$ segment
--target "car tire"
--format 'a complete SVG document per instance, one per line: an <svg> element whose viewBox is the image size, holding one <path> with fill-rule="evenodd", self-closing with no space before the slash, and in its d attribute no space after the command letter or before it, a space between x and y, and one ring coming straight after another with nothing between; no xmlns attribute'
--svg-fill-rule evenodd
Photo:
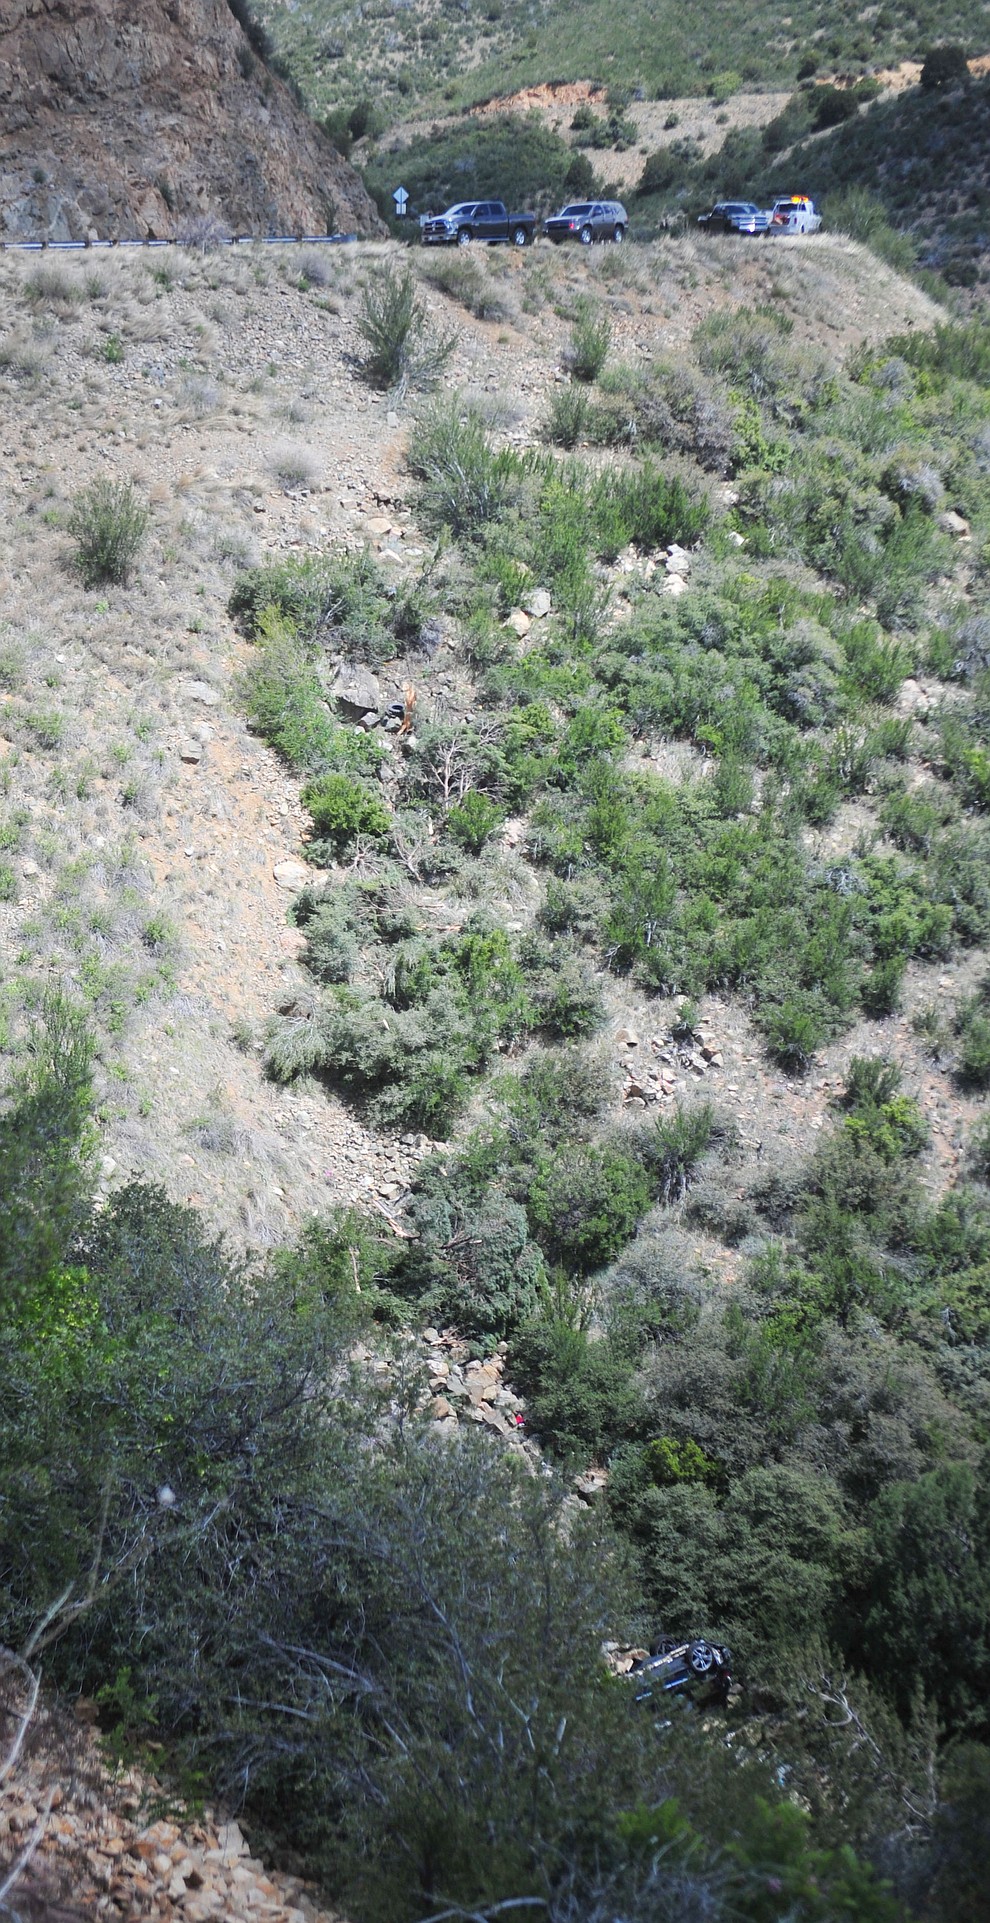
<svg viewBox="0 0 990 1923"><path fill-rule="evenodd" d="M590 224L586 224L580 229L579 236L579 240L583 246L587 246L591 244L593 240L593 230Z"/></svg>
<svg viewBox="0 0 990 1923"><path fill-rule="evenodd" d="M622 225L618 224L614 229L613 236L613 242L620 245L624 239L624 235L625 231Z"/></svg>
<svg viewBox="0 0 990 1923"><path fill-rule="evenodd" d="M460 247L470 244L473 238L471 229L466 226L458 230L456 238L456 244Z"/></svg>
<svg viewBox="0 0 990 1923"><path fill-rule="evenodd" d="M528 240L527 229L521 225L514 228L511 235L512 244L517 247L525 247Z"/></svg>
<svg viewBox="0 0 990 1923"><path fill-rule="evenodd" d="M712 1646L700 1638L690 1645L687 1652L687 1662L693 1674L700 1677L709 1675L717 1664L716 1654Z"/></svg>

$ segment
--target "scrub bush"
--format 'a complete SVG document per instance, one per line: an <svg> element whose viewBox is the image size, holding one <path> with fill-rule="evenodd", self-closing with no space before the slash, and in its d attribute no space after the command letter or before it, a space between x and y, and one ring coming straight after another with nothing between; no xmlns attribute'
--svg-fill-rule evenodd
<svg viewBox="0 0 990 1923"><path fill-rule="evenodd" d="M359 334L366 345L362 371L373 385L403 393L408 386L429 387L437 383L453 351L454 339L439 340L433 335L426 309L418 295L416 283L410 269L400 273L388 263L375 276L365 290L356 323Z"/></svg>
<svg viewBox="0 0 990 1923"><path fill-rule="evenodd" d="M341 773L327 773L303 786L300 798L312 817L315 836L339 855L360 836L365 835L377 840L385 839L391 831L392 819L386 805L361 782Z"/></svg>
<svg viewBox="0 0 990 1923"><path fill-rule="evenodd" d="M579 303L568 346L564 354L564 364L574 379L586 384L594 382L601 374L607 360L611 342L611 325L607 315L599 315L591 302L582 299Z"/></svg>
<svg viewBox="0 0 990 1923"><path fill-rule="evenodd" d="M146 534L150 517L148 509L140 503L131 481L115 482L102 478L76 496L68 523L68 530L75 543L74 564L86 587L126 584Z"/></svg>

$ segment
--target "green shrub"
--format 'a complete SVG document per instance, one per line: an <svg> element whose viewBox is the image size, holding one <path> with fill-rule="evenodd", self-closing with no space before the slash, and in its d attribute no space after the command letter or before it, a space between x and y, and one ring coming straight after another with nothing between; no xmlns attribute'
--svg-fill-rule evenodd
<svg viewBox="0 0 990 1923"><path fill-rule="evenodd" d="M257 639L261 633L263 619L272 609L295 632L307 637L315 633L324 621L332 593L330 573L323 562L308 558L263 564L238 576L228 601L228 612L242 627L249 639Z"/></svg>
<svg viewBox="0 0 990 1923"><path fill-rule="evenodd" d="M956 379L984 384L990 379L990 345L985 327L980 320L941 322L934 330L891 337L885 344L888 353L903 359L911 367L929 375L937 391L941 392L949 380Z"/></svg>
<svg viewBox="0 0 990 1923"><path fill-rule="evenodd" d="M523 1038L539 1021L524 975L505 933L477 916L459 935L431 940L415 933L402 938L395 929L388 945L373 952L381 992L336 985L309 1015L278 1018L269 1025L265 1064L275 1079L287 1081L302 1073L321 1072L348 1093L367 1101L378 1123L392 1127L422 1127L437 1136L448 1136L470 1093L470 1080L485 1068L497 1049ZM349 930L357 925L357 913L383 927L382 908L360 897L352 903L355 917L344 907L331 911L327 961L339 981L347 959ZM303 899L304 924L315 922L314 960L319 964L324 954L322 910Z"/></svg>
<svg viewBox="0 0 990 1923"><path fill-rule="evenodd" d="M673 151L672 146L667 146L650 153L645 160L636 190L637 196L644 197L657 192L665 192L676 184L682 171L681 157Z"/></svg>
<svg viewBox="0 0 990 1923"><path fill-rule="evenodd" d="M115 482L102 478L76 496L68 523L69 532L75 543L74 563L85 585L90 588L106 584L122 585L127 582L147 531L150 513L139 501L131 481Z"/></svg>
<svg viewBox="0 0 990 1923"><path fill-rule="evenodd" d="M941 1721L948 1731L987 1734L985 1687L990 1680L990 1534L979 1482L969 1464L945 1464L912 1484L895 1484L879 1498L871 1519L875 1558L864 1628L864 1646L875 1673L884 1680L903 1715L907 1713L912 1695L920 1686L938 1706ZM938 1657L942 1647L956 1650L964 1660L948 1663Z"/></svg>
<svg viewBox="0 0 990 1923"><path fill-rule="evenodd" d="M555 1144L567 1137L588 1135L591 1123L601 1115L609 1096L609 1075L602 1059L574 1046L558 1050L540 1050L534 1053L523 1072L503 1089L503 1098L511 1116L525 1130L529 1141L537 1145Z"/></svg>
<svg viewBox="0 0 990 1923"><path fill-rule="evenodd" d="M293 917L306 933L306 946L302 957L305 967L322 984L342 983L349 980L357 962L360 936L363 932L352 901L343 889L335 889L316 899L305 891L295 900Z"/></svg>
<svg viewBox="0 0 990 1923"><path fill-rule="evenodd" d="M511 1335L518 1326L537 1315L547 1287L542 1255L530 1238L525 1211L520 1204L495 1193L475 1207L458 1206L447 1199L428 1195L414 1200L409 1214L421 1242L416 1254L419 1285L429 1284L425 1306L444 1323L451 1323L466 1336L486 1345Z"/></svg>
<svg viewBox="0 0 990 1923"><path fill-rule="evenodd" d="M643 1450L644 1464L651 1479L659 1487L667 1487L685 1483L699 1482L714 1487L721 1478L721 1467L689 1438L681 1440L665 1436L650 1441Z"/></svg>
<svg viewBox="0 0 990 1923"><path fill-rule="evenodd" d="M884 1163L892 1164L900 1158L918 1155L929 1141L928 1125L916 1100L899 1093L901 1071L897 1065L881 1057L857 1057L850 1062L840 1103L846 1114L843 1126L856 1140L865 1142Z"/></svg>
<svg viewBox="0 0 990 1923"><path fill-rule="evenodd" d="M591 302L583 299L579 303L568 346L564 355L564 363L574 379L584 383L593 383L603 371L611 343L611 325L607 315L599 315Z"/></svg>
<svg viewBox="0 0 990 1923"><path fill-rule="evenodd" d="M551 396L550 407L544 430L545 437L550 443L568 449L574 448L583 436L589 417L589 398L578 388L570 384L553 389Z"/></svg>
<svg viewBox="0 0 990 1923"><path fill-rule="evenodd" d="M448 254L441 252L424 257L418 268L420 274L452 299L456 300L478 319L493 323L508 319L511 311L509 302L478 260L461 248Z"/></svg>
<svg viewBox="0 0 990 1923"><path fill-rule="evenodd" d="M565 1461L602 1460L617 1443L642 1426L646 1413L628 1359L607 1340L589 1341L586 1332L565 1321L551 1320L525 1324L513 1338L510 1351L512 1376L527 1400L528 1425L548 1451Z"/></svg>
<svg viewBox="0 0 990 1923"><path fill-rule="evenodd" d="M308 782L301 791L301 799L311 816L316 837L330 844L338 854L351 845L359 836L366 835L374 839L386 839L391 832L392 818L384 802L360 781L339 773L328 773Z"/></svg>
<svg viewBox="0 0 990 1923"><path fill-rule="evenodd" d="M646 551L676 543L687 546L696 542L710 520L708 505L704 498L691 495L679 476L666 476L648 461L634 471L602 473L591 485L590 502L592 525L599 554L611 559L629 542Z"/></svg>
<svg viewBox="0 0 990 1923"><path fill-rule="evenodd" d="M863 243L892 267L901 272L910 272L917 262L917 244L908 234L897 230L890 222L884 202L870 190L857 186L849 186L838 192L830 192L824 203L826 217L831 228Z"/></svg>
<svg viewBox="0 0 990 1923"><path fill-rule="evenodd" d="M14 1081L5 1111L0 1116L0 1328L30 1300L42 1313L48 1279L71 1259L73 1238L88 1210L95 1176L91 1165L94 1142L89 1120L94 1043L78 1008L57 992L49 990L28 1036L22 1073Z"/></svg>
<svg viewBox="0 0 990 1923"><path fill-rule="evenodd" d="M877 961L868 976L864 978L861 990L861 999L864 1010L871 1018L878 1019L896 1012L900 1004L900 996L906 965L906 956L893 955Z"/></svg>
<svg viewBox="0 0 990 1923"><path fill-rule="evenodd" d="M294 628L272 608L262 611L255 631L262 650L262 660L242 677L239 688L250 726L277 751L292 769L301 774L321 771L332 761L335 740L339 732L328 714L321 683L298 640Z"/></svg>
<svg viewBox="0 0 990 1923"><path fill-rule="evenodd" d="M531 1224L550 1260L583 1274L595 1271L610 1261L629 1238L651 1201L650 1185L643 1165L619 1149L587 1144L565 1149L543 1161L534 1175L527 1202Z"/></svg>
<svg viewBox="0 0 990 1923"><path fill-rule="evenodd" d="M815 89L814 128L818 131L839 125L854 116L857 110L857 102L851 91L827 84Z"/></svg>
<svg viewBox="0 0 990 1923"><path fill-rule="evenodd" d="M985 1116L972 1127L967 1144L967 1164L974 1178L990 1188L990 1116Z"/></svg>
<svg viewBox="0 0 990 1923"><path fill-rule="evenodd" d="M480 854L485 844L501 826L503 815L497 804L490 797L479 790L472 789L448 811L445 823L446 830L458 844L472 854Z"/></svg>
<svg viewBox="0 0 990 1923"><path fill-rule="evenodd" d="M417 640L428 603L425 596L416 592L399 594L390 591L374 556L366 549L356 554L282 561L251 569L237 578L227 608L251 640L265 642L272 624L272 610L286 628L297 635L305 657L313 667L328 646L375 667L396 654L397 643Z"/></svg>
<svg viewBox="0 0 990 1923"><path fill-rule="evenodd" d="M367 348L362 365L367 378L376 386L403 392L407 386L430 387L440 378L453 350L453 339L439 340L432 335L426 310L419 298L414 277L409 269L399 272L389 264L380 269L364 291L356 327Z"/></svg>
<svg viewBox="0 0 990 1923"><path fill-rule="evenodd" d="M778 1007L759 1011L757 1021L766 1037L771 1054L780 1065L791 1073L802 1075L808 1071L818 1048L822 1045L827 1032L826 1023L820 1010L809 1001L789 998Z"/></svg>
<svg viewBox="0 0 990 1923"><path fill-rule="evenodd" d="M65 717L58 709L32 709L23 714L21 718L23 728L37 747L47 750L54 750L60 747L64 739L66 724Z"/></svg>
<svg viewBox="0 0 990 1923"><path fill-rule="evenodd" d="M607 1016L601 984L585 958L564 942L550 944L546 953L538 942L528 941L521 948L520 955L526 969L528 990L532 1000L535 1023L548 1039L573 1040L591 1035L601 1028Z"/></svg>
<svg viewBox="0 0 990 1923"><path fill-rule="evenodd" d="M13 868L7 863L0 863L0 902L8 903L17 900L17 882Z"/></svg>
<svg viewBox="0 0 990 1923"><path fill-rule="evenodd" d="M711 1102L702 1102L692 1106L677 1104L672 1114L659 1120L640 1137L639 1148L659 1200L668 1205L684 1199L697 1164L710 1145L716 1126L715 1113Z"/></svg>
<svg viewBox="0 0 990 1923"><path fill-rule="evenodd" d="M456 399L436 402L417 419L413 429L408 455L411 472L420 480L420 507L425 525L434 532L446 527L456 536L475 539L489 523L500 518L518 488L520 465L517 457L493 450L486 423L476 409Z"/></svg>
<svg viewBox="0 0 990 1923"><path fill-rule="evenodd" d="M990 1012L980 998L974 997L957 1011L954 1025L957 1038L957 1075L964 1084L978 1088L990 1088Z"/></svg>

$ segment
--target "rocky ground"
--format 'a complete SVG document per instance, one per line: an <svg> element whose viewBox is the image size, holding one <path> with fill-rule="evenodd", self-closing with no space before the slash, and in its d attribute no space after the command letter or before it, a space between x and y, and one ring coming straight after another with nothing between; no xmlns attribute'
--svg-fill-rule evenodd
<svg viewBox="0 0 990 1923"><path fill-rule="evenodd" d="M148 1767L113 1767L91 1728L95 1705L78 1701L73 1717L35 1697L29 1674L0 1651L0 1914L27 1923L78 1923L96 1917L113 1923L229 1923L341 1923L316 1903L312 1889L297 1878L270 1871L252 1853L237 1823L204 1808L193 1817L165 1791Z"/></svg>

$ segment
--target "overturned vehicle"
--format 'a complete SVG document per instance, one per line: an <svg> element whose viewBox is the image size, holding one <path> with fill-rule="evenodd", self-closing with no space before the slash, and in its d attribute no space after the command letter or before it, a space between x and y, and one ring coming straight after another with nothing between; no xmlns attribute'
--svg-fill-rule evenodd
<svg viewBox="0 0 990 1923"><path fill-rule="evenodd" d="M725 1646L700 1637L686 1642L663 1636L652 1645L650 1654L640 1659L629 1671L629 1677L634 1687L636 1703L660 1703L668 1694L684 1692L701 1703L726 1703L731 1685L731 1651Z"/></svg>

